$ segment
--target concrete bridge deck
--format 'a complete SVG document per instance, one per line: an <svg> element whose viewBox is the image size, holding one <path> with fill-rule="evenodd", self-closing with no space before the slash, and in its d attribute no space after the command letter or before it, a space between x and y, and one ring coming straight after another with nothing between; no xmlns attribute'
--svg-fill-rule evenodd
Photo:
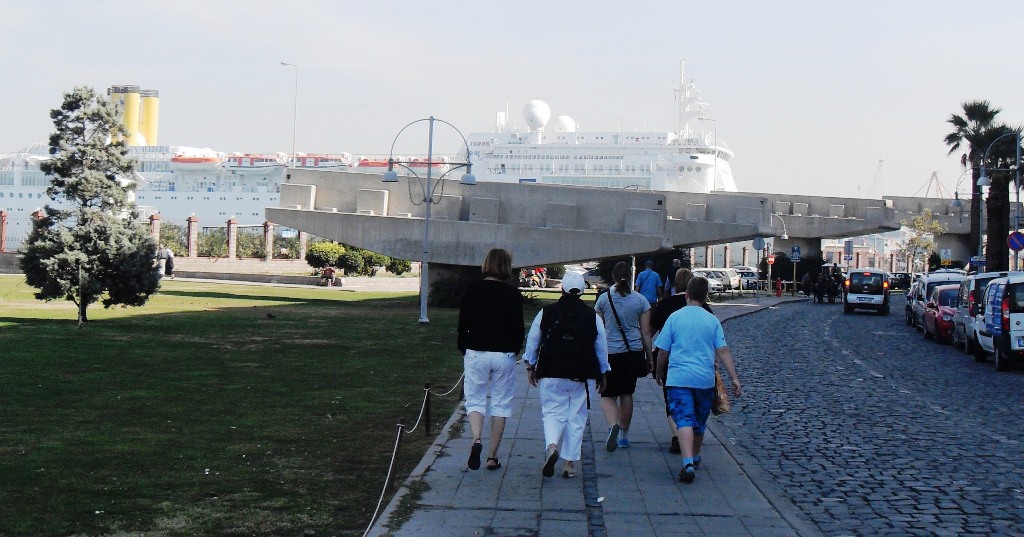
<svg viewBox="0 0 1024 537"><path fill-rule="evenodd" d="M480 183L471 187L447 179L436 187L430 225L431 262L467 266L478 265L488 250L499 245L510 250L518 266L545 265L685 247L712 245L787 234L794 243L806 244L807 252L820 251L820 239L855 236L900 229L900 223L893 202L883 199L859 199L751 193L672 193L534 184ZM414 177L400 177L400 183L383 183L379 174L306 170L292 170L288 183L282 184L280 208L267 208L267 220L309 233L403 259L421 259L424 229L423 204L413 202L424 199L421 183Z"/></svg>

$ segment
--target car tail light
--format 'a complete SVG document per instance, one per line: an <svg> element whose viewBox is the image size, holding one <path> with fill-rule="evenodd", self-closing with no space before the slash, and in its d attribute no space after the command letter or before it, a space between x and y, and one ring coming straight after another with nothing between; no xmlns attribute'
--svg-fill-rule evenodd
<svg viewBox="0 0 1024 537"><path fill-rule="evenodd" d="M850 279L846 279L844 282L845 287L850 287L851 281Z"/></svg>
<svg viewBox="0 0 1024 537"><path fill-rule="evenodd" d="M977 307L975 301L975 290L970 290L968 297L968 304L969 314L972 316L977 314Z"/></svg>
<svg viewBox="0 0 1024 537"><path fill-rule="evenodd" d="M888 289L889 287L889 283L888 281L884 281L882 285L883 289Z"/></svg>
<svg viewBox="0 0 1024 537"><path fill-rule="evenodd" d="M1005 297L1002 302L1002 328L1004 332L1009 332L1010 328L1010 304L1009 297Z"/></svg>

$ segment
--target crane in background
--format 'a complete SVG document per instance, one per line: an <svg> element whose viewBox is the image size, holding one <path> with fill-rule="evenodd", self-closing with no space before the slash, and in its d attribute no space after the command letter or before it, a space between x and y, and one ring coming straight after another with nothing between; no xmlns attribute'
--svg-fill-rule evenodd
<svg viewBox="0 0 1024 537"><path fill-rule="evenodd" d="M873 199L881 197L881 182L882 172L884 165L884 159L879 159L874 176L867 189L862 192L864 193L858 192L859 197ZM858 185L858 190L860 190L860 185Z"/></svg>
<svg viewBox="0 0 1024 537"><path fill-rule="evenodd" d="M922 190L925 190L924 198L930 197L931 190L934 187L938 198L943 199L951 198L949 191L942 184L938 178L937 172L933 172L927 182L912 195L916 197Z"/></svg>

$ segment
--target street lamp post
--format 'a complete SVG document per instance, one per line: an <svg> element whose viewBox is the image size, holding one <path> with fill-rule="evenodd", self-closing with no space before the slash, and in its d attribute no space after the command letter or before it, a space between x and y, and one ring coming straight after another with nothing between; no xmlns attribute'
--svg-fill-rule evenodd
<svg viewBox="0 0 1024 537"><path fill-rule="evenodd" d="M440 199L434 200L435 188L443 183L443 179L450 173L461 168L467 168L460 182L464 185L476 185L476 179L472 172L472 165L469 158L468 144L463 134L451 123L431 116L413 121L402 128L396 136L389 153L388 168L383 177L383 182L390 183L398 182L398 174L393 170L396 165L405 169L420 181L422 199L418 202L412 198L412 192L410 188L410 198L414 205L424 204L424 233L420 272L420 325L429 323L427 312L427 301L429 289L428 269L430 260L430 228L431 208L433 204L440 203ZM394 160L394 146L400 136L409 126L425 121L429 123L425 184L416 171L408 166L412 161ZM462 139L467 150L466 162L433 161L433 139L435 122L443 123L451 127ZM444 163L452 166L436 180L436 184L433 184L432 169L434 165Z"/></svg>
<svg viewBox="0 0 1024 537"><path fill-rule="evenodd" d="M988 153L998 140L1009 136L1015 136L1016 157L1014 163L1015 174L1016 204L1014 210L1014 231L1018 230L1020 226L1020 213L1019 215L1021 176L1020 178L1021 158L1021 133L1019 130L1011 133L1004 134L994 139L989 145L984 152L981 161L981 174L978 181L979 186L987 186L992 184L986 174L986 163ZM1014 270L1019 270L1019 252L1014 251ZM980 243L981 241L979 236L979 256L980 254Z"/></svg>
<svg viewBox="0 0 1024 537"><path fill-rule="evenodd" d="M295 168L296 160L296 143L297 121L297 106L298 84L299 66L281 60L280 65L286 67L291 67L295 69L294 85L293 112L293 134L292 138L291 167L293 169Z"/></svg>

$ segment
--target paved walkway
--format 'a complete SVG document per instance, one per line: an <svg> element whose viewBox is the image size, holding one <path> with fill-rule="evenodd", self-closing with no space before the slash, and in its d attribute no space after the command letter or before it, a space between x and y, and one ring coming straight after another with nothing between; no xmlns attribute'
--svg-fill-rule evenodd
<svg viewBox="0 0 1024 537"><path fill-rule="evenodd" d="M688 485L678 482L681 456L668 454L669 432L660 387L650 378L638 382L633 422L629 434L632 447L609 453L604 448L607 426L598 401L592 400L589 429L584 438L582 470L576 478L562 479L560 461L554 477L543 479L544 445L538 389L527 384L521 363L517 370L517 395L498 455L503 465L498 471L471 471L465 468L472 438L462 409L455 413L420 463L370 531L369 535L420 536L622 536L821 536L820 531L797 516L797 510L760 471L758 466L737 447L721 436L711 418L696 482ZM795 299L760 296L714 305L717 316L725 320ZM410 516L395 532L386 528L400 503L416 481L426 485ZM744 360L755 357L736 357L742 381ZM488 446L485 424L484 457ZM449 437L453 426L458 435Z"/></svg>

